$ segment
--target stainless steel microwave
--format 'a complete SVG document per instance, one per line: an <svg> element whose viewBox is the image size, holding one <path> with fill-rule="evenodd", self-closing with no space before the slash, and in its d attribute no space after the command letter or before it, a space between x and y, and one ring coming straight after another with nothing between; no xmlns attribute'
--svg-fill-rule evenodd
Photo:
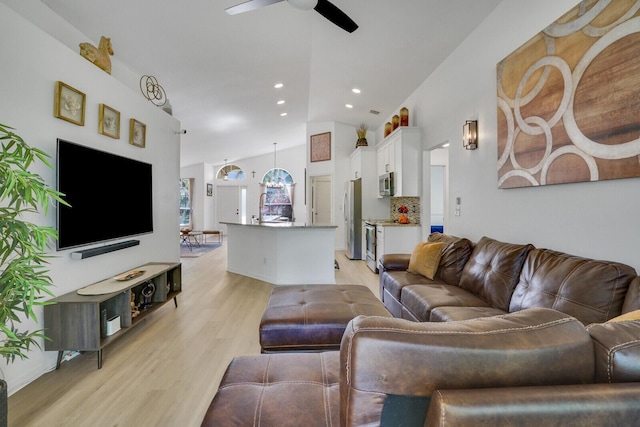
<svg viewBox="0 0 640 427"><path fill-rule="evenodd" d="M394 196L394 173L390 172L382 175L379 178L379 196Z"/></svg>

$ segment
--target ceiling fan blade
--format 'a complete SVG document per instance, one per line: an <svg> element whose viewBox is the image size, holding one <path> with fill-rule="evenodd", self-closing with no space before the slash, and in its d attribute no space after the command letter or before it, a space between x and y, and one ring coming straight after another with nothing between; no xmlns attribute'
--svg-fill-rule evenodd
<svg viewBox="0 0 640 427"><path fill-rule="evenodd" d="M314 9L316 11L333 23L346 31L350 33L354 32L359 26L348 16L337 7L327 0L318 0L318 2Z"/></svg>
<svg viewBox="0 0 640 427"><path fill-rule="evenodd" d="M284 1L285 0L250 0L239 4L225 9L226 13L230 15L233 15L246 12Z"/></svg>

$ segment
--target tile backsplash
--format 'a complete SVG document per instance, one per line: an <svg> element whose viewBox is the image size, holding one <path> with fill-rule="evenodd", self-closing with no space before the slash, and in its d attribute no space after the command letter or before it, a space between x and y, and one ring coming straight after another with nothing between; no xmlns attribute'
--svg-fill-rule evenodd
<svg viewBox="0 0 640 427"><path fill-rule="evenodd" d="M410 224L420 224L420 197L391 197L390 204L390 220L394 222L398 222L399 216L404 215L408 218ZM401 213L402 207L406 207L407 213Z"/></svg>

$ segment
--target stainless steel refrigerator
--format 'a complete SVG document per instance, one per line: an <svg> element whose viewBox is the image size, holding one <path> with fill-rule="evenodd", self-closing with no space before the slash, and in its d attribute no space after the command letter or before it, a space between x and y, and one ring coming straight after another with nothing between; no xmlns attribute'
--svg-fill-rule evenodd
<svg viewBox="0 0 640 427"><path fill-rule="evenodd" d="M362 260L362 179L352 180L347 182L344 199L344 211L347 257L350 259Z"/></svg>

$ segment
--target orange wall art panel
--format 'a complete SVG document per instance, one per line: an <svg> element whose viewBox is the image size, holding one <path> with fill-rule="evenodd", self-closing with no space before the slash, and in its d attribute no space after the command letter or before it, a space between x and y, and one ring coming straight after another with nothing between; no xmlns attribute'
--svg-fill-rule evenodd
<svg viewBox="0 0 640 427"><path fill-rule="evenodd" d="M585 0L500 62L497 67L498 153L498 188L509 188L640 177L640 1L624 0Z"/></svg>

